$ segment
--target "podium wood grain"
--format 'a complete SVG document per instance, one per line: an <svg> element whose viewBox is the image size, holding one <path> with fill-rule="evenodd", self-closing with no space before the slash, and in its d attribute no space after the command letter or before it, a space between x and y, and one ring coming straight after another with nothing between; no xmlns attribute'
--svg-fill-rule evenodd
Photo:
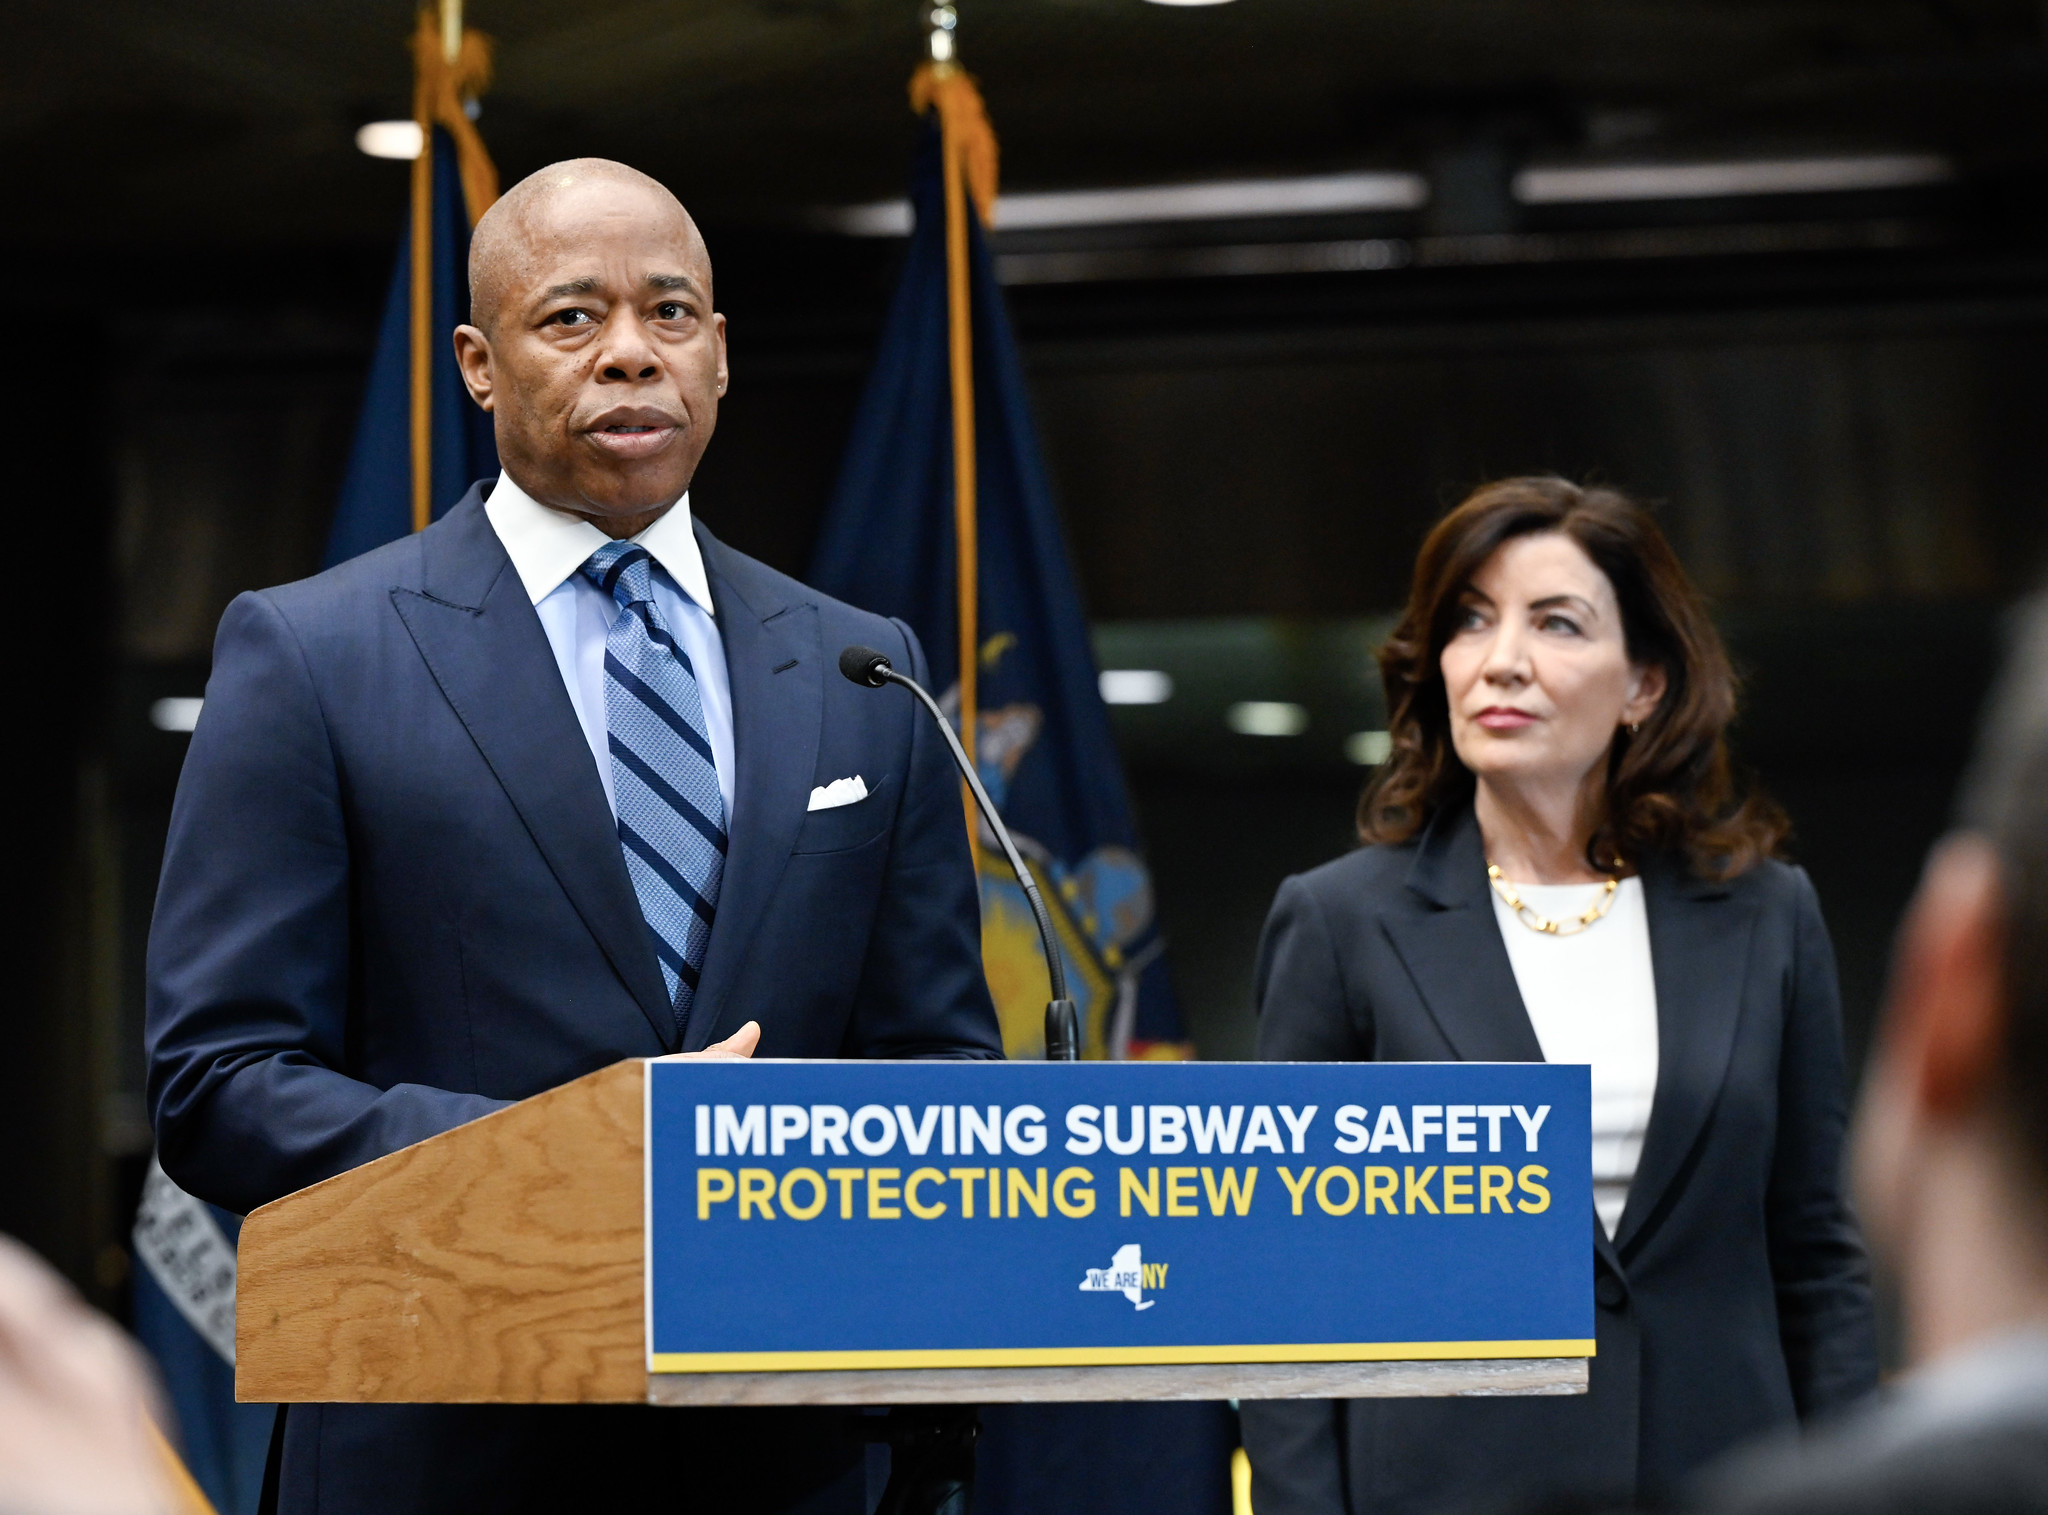
<svg viewBox="0 0 2048 1515"><path fill-rule="evenodd" d="M643 1063L620 1063L262 1207L248 1216L238 1248L237 1398L257 1402L646 1402L643 1225Z"/></svg>

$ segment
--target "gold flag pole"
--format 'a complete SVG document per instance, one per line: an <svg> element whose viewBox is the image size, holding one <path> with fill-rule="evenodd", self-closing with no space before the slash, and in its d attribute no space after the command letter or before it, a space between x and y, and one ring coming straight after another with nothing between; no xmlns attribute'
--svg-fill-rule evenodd
<svg viewBox="0 0 2048 1515"><path fill-rule="evenodd" d="M432 516L432 282L433 130L439 125L454 138L467 215L472 227L497 196L497 175L464 105L479 96L490 79L490 48L488 39L462 25L462 0L439 0L439 11L420 10L412 46L415 62L414 118L421 131L421 147L411 173L410 390L410 441L413 530L423 530Z"/></svg>
<svg viewBox="0 0 2048 1515"><path fill-rule="evenodd" d="M143 1418L146 1439L156 1458L172 1504L172 1515L217 1515L215 1507L194 1479L186 1465L156 1422L145 1414Z"/></svg>
<svg viewBox="0 0 2048 1515"><path fill-rule="evenodd" d="M997 182L997 144L975 83L956 61L954 5L941 0L928 12L930 61L918 67L909 86L914 111L937 110L940 122L947 240L949 360L953 430L961 741L971 763L976 757L978 727L978 591L977 482L972 353L972 313L967 200L970 193L984 227L992 222ZM980 829L974 799L962 781L962 798L972 852L978 869L979 849L971 844Z"/></svg>
<svg viewBox="0 0 2048 1515"><path fill-rule="evenodd" d="M431 293L433 133L429 72L424 54L440 49L440 30L430 13L422 9L418 18L418 35L415 40L415 116L422 138L411 172L410 407L410 447L412 466L412 526L416 532L429 524L431 509Z"/></svg>

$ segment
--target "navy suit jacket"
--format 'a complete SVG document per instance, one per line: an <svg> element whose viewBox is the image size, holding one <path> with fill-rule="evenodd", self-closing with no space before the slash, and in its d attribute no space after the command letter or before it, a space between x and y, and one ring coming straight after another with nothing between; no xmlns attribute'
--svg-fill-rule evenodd
<svg viewBox="0 0 2048 1515"><path fill-rule="evenodd" d="M239 597L223 616L204 707L179 784L149 947L148 1094L164 1169L186 1190L239 1213L625 1057L699 1049L755 1019L763 1057L1000 1057L1000 1033L981 967L978 902L952 765L940 737L908 696L851 685L835 669L843 645L870 643L923 677L923 654L909 628L831 600L698 533L729 669L737 769L727 862L699 992L680 1049L665 987L594 763L540 622L484 511L482 484L429 529L302 582ZM495 1507L484 1486L457 1482L411 1492L326 1473L321 1508ZM488 1428L428 1435L415 1453L453 1477L473 1458L449 1441L500 1441ZM870 795L853 805L808 813L811 788L859 773ZM328 1408L324 1421L391 1445L372 1407ZM309 1475L297 1415L286 1443L286 1507Z"/></svg>
<svg viewBox="0 0 2048 1515"><path fill-rule="evenodd" d="M1243 1407L1259 1515L1329 1515L1540 1506L1548 1495L1589 1508L1625 1507L1667 1491L1701 1463L1743 1440L1849 1404L1874 1388L1877 1366L1873 1307L1863 1243L1841 1189L1847 1090L1834 959L1812 886L1800 869L1768 861L1725 883L1702 881L1668 858L1649 858L1642 869L1657 1001L1660 1064L1647 1136L1614 1239L1589 1216L1598 1344L1586 1397L1276 1402ZM1446 807L1415 843L1362 849L1283 883L1268 921L1258 960L1259 1057L1276 1061L1542 1061L1493 910L1480 833L1468 801Z"/></svg>

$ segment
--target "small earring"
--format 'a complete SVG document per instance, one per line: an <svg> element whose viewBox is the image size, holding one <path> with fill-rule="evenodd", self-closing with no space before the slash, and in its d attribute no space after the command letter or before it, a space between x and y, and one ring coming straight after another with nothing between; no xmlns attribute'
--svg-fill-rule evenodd
<svg viewBox="0 0 2048 1515"><path fill-rule="evenodd" d="M1640 721L1632 721L1627 724L1626 729L1631 736L1638 734L1640 729Z"/></svg>

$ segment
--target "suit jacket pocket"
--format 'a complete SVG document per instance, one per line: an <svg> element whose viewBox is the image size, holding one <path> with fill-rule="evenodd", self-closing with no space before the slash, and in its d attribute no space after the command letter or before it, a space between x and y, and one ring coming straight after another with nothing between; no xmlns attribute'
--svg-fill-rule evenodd
<svg viewBox="0 0 2048 1515"><path fill-rule="evenodd" d="M806 813L792 850L793 855L824 853L848 850L868 844L888 829L895 805L891 778L886 777L870 785L867 797L854 803Z"/></svg>

